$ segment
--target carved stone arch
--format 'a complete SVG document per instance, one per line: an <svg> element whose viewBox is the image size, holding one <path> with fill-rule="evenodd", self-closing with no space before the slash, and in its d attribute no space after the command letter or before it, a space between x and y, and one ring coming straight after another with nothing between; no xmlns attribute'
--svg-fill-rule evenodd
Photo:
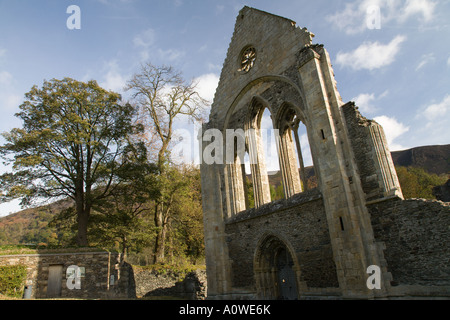
<svg viewBox="0 0 450 320"><path fill-rule="evenodd" d="M305 172L301 152L300 142L297 132L293 129L298 126L301 121L305 123L305 116L301 109L290 103L283 102L277 114L274 122L279 131L277 142L278 152L283 184L283 188L286 198L289 198L296 194L300 193L305 190L301 185L306 186ZM295 149L299 159L299 163L297 162ZM299 166L301 169L302 175L299 174Z"/></svg>
<svg viewBox="0 0 450 320"><path fill-rule="evenodd" d="M251 81L244 86L236 96L231 104L228 109L227 113L223 122L223 126L222 130L228 129L229 127L230 120L237 105L242 102L242 100L249 91L256 86L265 83L274 83L279 82L287 85L293 89L298 95L299 99L300 100L298 104L299 108L306 108L306 100L304 94L298 85L291 79L285 76L275 75L266 75ZM274 117L274 113L271 106L268 107ZM305 114L304 109L301 113Z"/></svg>
<svg viewBox="0 0 450 320"><path fill-rule="evenodd" d="M299 107L289 102L283 102L277 113L275 117L274 126L280 130L280 134L283 134L286 127L289 123L289 121L293 121L295 117L305 124L307 123L307 118L305 112Z"/></svg>
<svg viewBox="0 0 450 320"><path fill-rule="evenodd" d="M260 96L256 95L251 100L246 117L245 124L245 130L253 129L256 128L260 128L262 117L266 108L273 116L273 112L271 107L267 100L266 100Z"/></svg>
<svg viewBox="0 0 450 320"><path fill-rule="evenodd" d="M306 286L301 280L301 272L298 259L294 249L290 242L284 236L269 232L265 232L258 242L254 256L253 262L256 285L258 299L298 299L300 296L300 292L305 290Z"/></svg>

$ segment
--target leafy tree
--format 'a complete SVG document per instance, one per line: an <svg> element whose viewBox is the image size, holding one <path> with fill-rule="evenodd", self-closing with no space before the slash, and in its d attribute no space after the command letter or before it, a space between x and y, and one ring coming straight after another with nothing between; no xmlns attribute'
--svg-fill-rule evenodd
<svg viewBox="0 0 450 320"><path fill-rule="evenodd" d="M28 206L34 200L42 198L57 198L68 197L74 200L78 226L77 243L81 246L88 245L87 233L88 223L92 208L101 200L109 196L110 192L119 186L122 182L118 174L123 168L124 164L122 158L131 148L130 136L139 132L142 128L134 123L135 109L129 104L121 104L121 98L119 94L101 88L96 81L81 82L68 78L61 80L44 81L42 88L35 86L25 95L26 100L20 107L20 112L15 115L23 121L23 128L17 128L2 134L8 143L0 147L0 155L9 164L13 164L13 173L7 173L0 176L1 201L7 201L17 198L22 198L22 206Z"/></svg>
<svg viewBox="0 0 450 320"><path fill-rule="evenodd" d="M276 201L279 200L284 199L284 194L283 185L281 182L278 186L270 185L270 189L271 197L272 201Z"/></svg>
<svg viewBox="0 0 450 320"><path fill-rule="evenodd" d="M412 167L404 167L400 166L395 168L396 169L399 180L402 190L405 199L413 198L434 199L436 198L433 194L433 187L441 185L445 183L448 179L445 175L441 176L434 174L428 172L422 168Z"/></svg>
<svg viewBox="0 0 450 320"><path fill-rule="evenodd" d="M126 169L122 171L122 179L132 182L117 187L99 208L99 213L94 213L93 218L93 227L91 231L94 237L99 243L112 245L117 243L123 254L123 259L126 259L129 249L135 246L143 246L148 245L150 240L154 239L154 227L146 218L153 208L151 201L157 191L158 193L156 178L156 165L147 162L147 157L145 151L133 160L127 161Z"/></svg>
<svg viewBox="0 0 450 320"><path fill-rule="evenodd" d="M179 257L185 257L191 260L191 264L195 264L198 260L204 256L203 212L202 207L200 169L195 167L186 165L178 169L179 173L178 178L182 183L178 185L177 195L174 206L174 213L169 221L169 254L173 260L174 253Z"/></svg>
<svg viewBox="0 0 450 320"><path fill-rule="evenodd" d="M140 72L134 75L127 85L127 90L132 91L132 96L143 117L142 121L148 123L147 130L151 147L157 155L156 161L160 175L159 182L160 191L154 200L155 207L154 212L154 222L157 230L154 253L154 263L164 262L165 246L168 224L172 211L174 185L172 179L173 171L165 172L170 166L170 148L171 142L174 137L174 129L175 121L181 117L187 117L192 120L203 120L203 108L207 102L196 92L196 85L193 81L187 82L183 79L182 74L167 66L158 67L146 62L141 67Z"/></svg>

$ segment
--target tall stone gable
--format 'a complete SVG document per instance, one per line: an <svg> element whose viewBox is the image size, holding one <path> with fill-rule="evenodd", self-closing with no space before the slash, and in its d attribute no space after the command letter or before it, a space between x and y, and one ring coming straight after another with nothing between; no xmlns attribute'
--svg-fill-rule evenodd
<svg viewBox="0 0 450 320"><path fill-rule="evenodd" d="M404 228L398 228L398 221L409 226L410 230L433 229L438 220L446 226L450 225L450 216L447 204L421 202L417 206L404 200L382 127L375 122L364 118L352 102L344 103L339 95L329 56L323 45L312 44L314 35L291 20L245 6L239 13L210 114L209 122L205 124L200 139L204 158L201 167L207 269L209 298L222 299L298 299L315 297L352 298L374 298L411 295L410 285L421 284L427 287L413 287L416 295L448 296L450 269L444 262L448 257L449 228L440 228L433 239L439 238L440 247L425 253L435 263L429 279L426 270L406 276L401 274L402 263L413 263L412 271L424 265L404 253L400 259L396 253L407 248L420 246L420 237L409 237L411 242L406 245L401 241ZM284 200L272 201L261 137L261 118L264 110L269 110L276 135L278 157L281 170ZM300 122L306 127L318 187L308 188L305 170L302 164L301 147L296 132ZM421 224L421 212L432 208L440 218L435 220L426 212L427 226ZM249 173L251 177L254 204L250 207L249 188L245 178ZM242 150L247 153L251 163L251 172L246 174ZM375 288L367 282L374 265L376 271ZM217 131L225 142L221 148L210 148L218 140ZM239 149L239 134L228 136L228 132L245 132ZM395 230L397 237L391 237L389 230Z"/></svg>

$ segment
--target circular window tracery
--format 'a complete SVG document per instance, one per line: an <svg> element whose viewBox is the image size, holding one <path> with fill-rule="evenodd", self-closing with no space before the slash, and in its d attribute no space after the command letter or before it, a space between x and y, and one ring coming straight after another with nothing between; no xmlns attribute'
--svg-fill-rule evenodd
<svg viewBox="0 0 450 320"><path fill-rule="evenodd" d="M256 60L256 52L255 48L251 46L251 47L246 48L241 55L240 61L240 65L241 67L238 71L246 73L253 67Z"/></svg>

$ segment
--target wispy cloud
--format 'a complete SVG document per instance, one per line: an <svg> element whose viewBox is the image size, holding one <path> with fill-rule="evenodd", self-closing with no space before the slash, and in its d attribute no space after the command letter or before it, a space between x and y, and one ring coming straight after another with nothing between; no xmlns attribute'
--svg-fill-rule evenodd
<svg viewBox="0 0 450 320"><path fill-rule="evenodd" d="M1 71L0 74L0 85L5 86L10 86L13 78L11 74L9 72L5 71Z"/></svg>
<svg viewBox="0 0 450 320"><path fill-rule="evenodd" d="M148 48L154 44L156 38L156 34L154 30L150 28L144 31L137 35L133 38L133 42L136 47L144 48Z"/></svg>
<svg viewBox="0 0 450 320"><path fill-rule="evenodd" d="M4 58L2 57L6 56L6 51L7 53L6 49L1 49L0 47L0 58Z"/></svg>
<svg viewBox="0 0 450 320"><path fill-rule="evenodd" d="M169 49L165 50L161 49L158 49L158 52L159 56L165 60L169 61L171 62L179 59L185 55L185 52L180 50L174 49Z"/></svg>
<svg viewBox="0 0 450 320"><path fill-rule="evenodd" d="M417 16L425 22L429 22L433 19L437 3L429 0L407 0L403 8L399 17L399 22L404 22L411 17Z"/></svg>
<svg viewBox="0 0 450 320"><path fill-rule="evenodd" d="M382 44L378 42L365 42L352 52L340 52L337 54L336 63L343 67L349 67L355 70L367 69L372 70L384 67L394 62L396 56L400 50L400 46L406 39L406 37L399 35L393 39L389 44Z"/></svg>
<svg viewBox="0 0 450 320"><path fill-rule="evenodd" d="M440 119L444 118L445 120L449 119L450 113L450 94L449 94L440 102L431 104L424 110L422 114L424 118L428 120L427 126L432 127L434 122Z"/></svg>
<svg viewBox="0 0 450 320"><path fill-rule="evenodd" d="M429 0L364 0L362 1L355 1L350 3L346 3L342 10L327 16L326 20L331 23L340 30L344 31L348 34L357 34L369 29L367 23L371 16L370 8L379 8L381 27L386 24L394 22L400 25L406 23L410 18L415 18L424 23L430 23L435 15L437 2Z"/></svg>
<svg viewBox="0 0 450 320"><path fill-rule="evenodd" d="M426 54L422 56L420 61L415 69L417 71L421 69L426 65L431 63L435 61L435 57L434 53L429 53L431 54Z"/></svg>
<svg viewBox="0 0 450 320"><path fill-rule="evenodd" d="M440 101L433 101L419 111L416 116L416 120L421 124L417 126L417 137L415 137L416 141L422 145L437 144L448 144L450 140L450 94L448 94Z"/></svg>
<svg viewBox="0 0 450 320"><path fill-rule="evenodd" d="M3 112L16 109L21 104L23 100L22 96L17 94L15 89L16 83L12 74L7 71L0 71L0 109Z"/></svg>
<svg viewBox="0 0 450 320"><path fill-rule="evenodd" d="M117 92L122 93L124 88L126 85L127 77L122 75L119 70L119 67L116 60L112 60L105 63L104 72L104 76L103 80L100 84L103 88Z"/></svg>
<svg viewBox="0 0 450 320"><path fill-rule="evenodd" d="M380 109L373 103L387 96L388 92L388 91L383 92L380 96L376 97L374 93L363 93L351 99L351 100L355 102L359 109L363 114L373 114L379 111Z"/></svg>
<svg viewBox="0 0 450 320"><path fill-rule="evenodd" d="M390 151L403 150L407 148L396 142L396 139L408 132L410 128L406 126L394 118L383 115L384 116L375 117L374 120L382 126L384 130Z"/></svg>

